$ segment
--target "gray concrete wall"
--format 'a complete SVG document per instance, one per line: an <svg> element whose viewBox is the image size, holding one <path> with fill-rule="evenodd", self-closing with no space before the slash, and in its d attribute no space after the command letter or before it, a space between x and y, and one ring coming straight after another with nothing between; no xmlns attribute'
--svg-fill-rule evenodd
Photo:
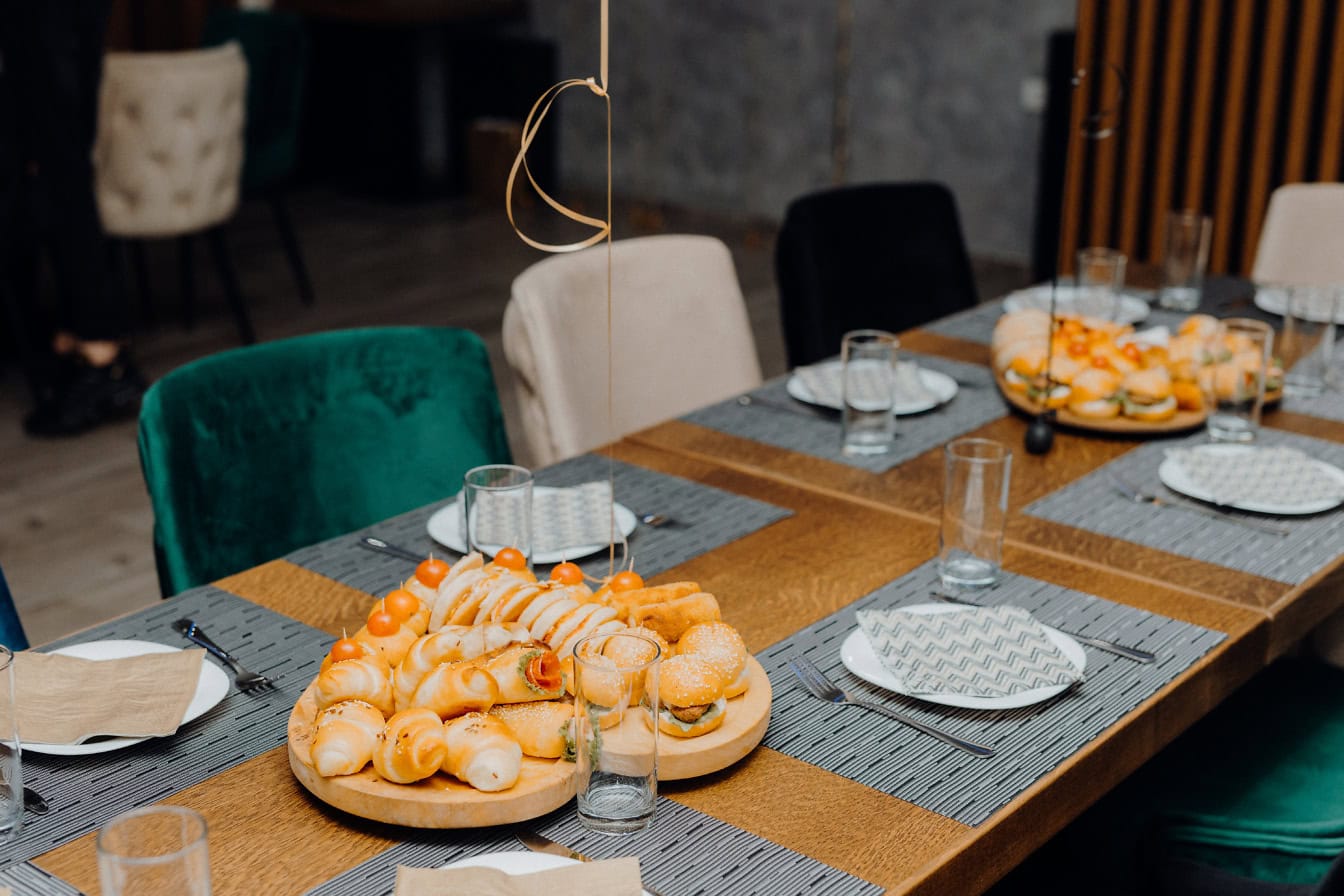
<svg viewBox="0 0 1344 896"><path fill-rule="evenodd" d="M838 4L833 0L612 0L610 34L614 188L619 195L778 220L791 197L832 183L831 149ZM973 254L1025 262L1029 258L1041 114L1023 108L1020 95L1023 79L1044 73L1046 36L1051 29L1072 26L1075 0L853 0L849 181L936 179L948 183L957 196ZM573 90L557 104L562 176L571 187L599 188L605 183L605 124L601 100L587 91ZM559 77L586 77L598 73L598 0L533 0L532 29L559 46Z"/></svg>

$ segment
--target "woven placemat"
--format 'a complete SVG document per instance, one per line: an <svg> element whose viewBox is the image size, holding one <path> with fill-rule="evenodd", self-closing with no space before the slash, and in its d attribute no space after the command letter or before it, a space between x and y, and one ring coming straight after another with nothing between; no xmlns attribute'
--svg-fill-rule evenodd
<svg viewBox="0 0 1344 896"><path fill-rule="evenodd" d="M675 523L656 527L640 524L628 540L638 573L648 578L792 515L790 510L677 477L614 461L611 466L615 499L639 515L655 513L669 516ZM426 529L427 520L450 499L397 516L359 531L295 551L286 560L370 594L382 596L413 573L414 564L358 547L357 539L370 534L418 553L457 558L457 554L432 540ZM537 472L538 484L561 487L607 478L609 459L595 455L582 455ZM608 571L608 552L577 561L590 576L605 576Z"/></svg>
<svg viewBox="0 0 1344 896"><path fill-rule="evenodd" d="M12 896L81 896L81 891L60 879L27 862L22 862L0 870L0 894L8 893Z"/></svg>
<svg viewBox="0 0 1344 896"><path fill-rule="evenodd" d="M297 699L312 680L332 640L328 634L207 585L50 645L54 647L106 639L146 640L176 647L192 646L169 627L182 616L194 619L208 636L248 668L274 678L278 687L245 696L232 687L220 704L173 735L112 752L76 757L49 756L26 750L23 757L25 782L43 795L51 809L45 816L26 815L20 836L0 853L0 866L26 860L97 829L107 819L129 809L157 802L286 742L288 718Z"/></svg>
<svg viewBox="0 0 1344 896"><path fill-rule="evenodd" d="M772 716L763 745L968 825L980 824L1041 777L1069 758L1220 643L1225 635L1049 583L1005 572L996 587L974 594L984 605L1014 605L1027 609L1044 624L1155 651L1156 663L1140 664L1086 647L1085 680L1046 702L1011 710L974 710L950 708L898 695L870 685L848 672L841 660L841 644L857 627L855 612L864 609L884 609L936 602L928 594L940 581L931 561L758 654L774 689ZM788 670L787 662L798 655L812 660L831 680L859 697L883 702L923 722L997 750L994 758L976 758L868 710L824 702L810 695Z"/></svg>
<svg viewBox="0 0 1344 896"><path fill-rule="evenodd" d="M1064 524L1293 585L1302 583L1344 551L1344 509L1309 516L1273 517L1227 510L1228 521L1174 508L1135 503L1121 494L1108 474L1110 470L1135 487L1163 497L1181 499L1161 484L1157 472L1167 449L1205 444L1208 437L1201 431L1179 440L1161 440L1144 444L1086 476L1026 507L1023 512ZM1292 446L1315 458L1344 467L1344 445L1262 427L1257 444ZM1254 530L1231 521L1238 518L1270 521L1289 530L1285 536Z"/></svg>
<svg viewBox="0 0 1344 896"><path fill-rule="evenodd" d="M1291 396L1285 396L1282 406L1285 410L1331 420L1344 422L1344 391L1328 386L1321 395L1310 398Z"/></svg>
<svg viewBox="0 0 1344 896"><path fill-rule="evenodd" d="M525 826L593 860L637 855L645 883L671 896L720 896L724 894L757 894L761 896L862 896L884 892L882 888L665 798L659 798L652 825L645 831L620 837L586 831L578 823L572 803ZM408 830L406 840L343 874L309 891L305 896L388 896L393 892L396 866L437 867L476 855L524 849L505 827L431 832Z"/></svg>
<svg viewBox="0 0 1344 896"><path fill-rule="evenodd" d="M841 428L839 413L819 415L789 396L786 388L787 376L773 380L751 393L762 401L744 407L736 398L694 411L682 420L744 438L882 474L909 459L1009 413L986 367L933 356L902 352L902 358L953 377L960 384L954 399L926 413L897 417L895 444L888 454L872 456L847 456L841 453Z"/></svg>

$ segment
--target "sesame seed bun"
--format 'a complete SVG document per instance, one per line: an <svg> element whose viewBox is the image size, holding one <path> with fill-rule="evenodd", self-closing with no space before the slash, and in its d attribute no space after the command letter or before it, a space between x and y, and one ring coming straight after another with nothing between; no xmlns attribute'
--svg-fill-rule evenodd
<svg viewBox="0 0 1344 896"><path fill-rule="evenodd" d="M723 697L724 685L720 673L709 663L698 657L686 655L677 655L662 663L659 675L659 697L661 702L676 707L682 707L709 704Z"/></svg>
<svg viewBox="0 0 1344 896"><path fill-rule="evenodd" d="M677 656L695 656L708 662L719 673L725 688L725 696L730 697L736 696L745 690L745 681L739 681L746 664L747 650L739 633L730 625L721 622L694 625L687 629L677 644ZM735 684L741 688L730 692Z"/></svg>

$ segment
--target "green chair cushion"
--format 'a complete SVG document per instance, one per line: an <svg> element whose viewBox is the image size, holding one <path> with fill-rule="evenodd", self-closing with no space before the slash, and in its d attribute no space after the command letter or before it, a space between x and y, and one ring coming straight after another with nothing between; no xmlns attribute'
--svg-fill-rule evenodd
<svg viewBox="0 0 1344 896"><path fill-rule="evenodd" d="M399 327L334 331L231 350L190 363L159 380L146 393L141 409L139 439L143 471L155 516L155 540L165 596L286 554L293 550L455 494L468 468L511 459L485 345L474 334L456 329Z"/></svg>
<svg viewBox="0 0 1344 896"><path fill-rule="evenodd" d="M29 644L16 609L13 599L2 570L0 570L0 644L14 651L27 649Z"/></svg>

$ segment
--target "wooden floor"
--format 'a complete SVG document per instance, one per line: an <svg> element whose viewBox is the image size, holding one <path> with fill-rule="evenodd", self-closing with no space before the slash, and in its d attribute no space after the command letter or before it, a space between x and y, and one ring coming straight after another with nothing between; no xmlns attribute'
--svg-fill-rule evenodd
<svg viewBox="0 0 1344 896"><path fill-rule="evenodd" d="M245 205L227 231L260 340L349 326L403 324L459 326L473 330L487 340L511 438L517 431L517 412L500 342L500 326L512 278L543 255L517 239L498 206L484 211L463 199L401 204L312 189L292 196L291 207L305 249L318 301L311 309L301 305L266 207ZM134 421L112 425L72 440L31 440L19 425L29 399L22 377L11 365L0 380L0 560L31 642L41 643L159 599L151 545L152 516L139 469ZM772 267L773 233L766 227L644 207L633 207L617 214L617 237L656 232L695 232L719 235L732 249L766 376L784 372L785 364ZM198 260L199 322L191 332L181 329L173 286L177 281L174 247L167 244L149 247L158 326L143 325L135 338L135 352L148 378L158 377L188 360L236 345L236 333L211 271ZM991 297L1023 283L1026 271L1014 265L977 263L981 295ZM513 439L516 460L530 463L519 440Z"/></svg>

